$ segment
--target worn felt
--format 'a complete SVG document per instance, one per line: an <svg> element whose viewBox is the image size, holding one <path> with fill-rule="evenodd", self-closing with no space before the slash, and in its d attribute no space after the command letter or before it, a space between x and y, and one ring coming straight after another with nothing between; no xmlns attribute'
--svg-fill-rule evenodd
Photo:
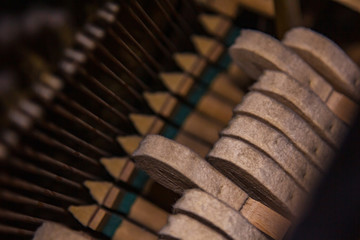
<svg viewBox="0 0 360 240"><path fill-rule="evenodd" d="M287 32L282 42L294 51L306 61L310 65L328 80L332 84L334 88L348 96L359 103L360 97L360 69L341 48L332 41L324 36L309 29L302 27L298 27Z"/></svg>
<svg viewBox="0 0 360 240"><path fill-rule="evenodd" d="M293 143L280 132L279 131L256 119L245 115L238 115L232 119L227 128L222 131L221 135L230 137L242 140L248 143L256 149L264 153L279 165L287 174L291 176L298 185L309 192L315 187L322 174L317 167L312 164L307 157L296 148ZM277 183L280 185L283 183Z"/></svg>
<svg viewBox="0 0 360 240"><path fill-rule="evenodd" d="M253 30L242 30L240 35L236 40L235 44L230 47L230 54L235 62L250 76L256 79L262 74L263 70L280 70L290 75L307 87L311 89L325 102L333 90L331 85L328 83L317 73L302 59L279 41L272 37L264 33Z"/></svg>
<svg viewBox="0 0 360 240"><path fill-rule="evenodd" d="M197 154L188 148L176 142L158 135L149 135L144 138L139 147L132 156L138 167L143 169L154 179L166 187L176 192L181 193L187 189L198 187L220 199L235 209L239 209L245 201L247 194Z"/></svg>
<svg viewBox="0 0 360 240"><path fill-rule="evenodd" d="M297 81L284 73L272 71L266 71L251 88L253 90L260 91L263 93L272 97L286 105L298 114L311 125L318 135L322 137L326 141L333 146L340 147L343 140L347 132L348 128L341 120L337 118L329 108L309 89L303 86Z"/></svg>
<svg viewBox="0 0 360 240"><path fill-rule="evenodd" d="M172 215L168 218L168 223L159 233L159 239L168 240L180 239L183 240L225 240L226 238L212 229L192 218L182 214L178 214Z"/></svg>
<svg viewBox="0 0 360 240"><path fill-rule="evenodd" d="M257 92L250 92L246 96L241 104L235 107L234 112L238 114L249 115L253 116L267 123L280 131L292 141L298 149L304 153L315 164L325 171L331 162L334 155L334 149L329 146L326 142L322 140L314 130L310 126L310 125L297 114L289 108L274 99L264 95L264 94Z"/></svg>
<svg viewBox="0 0 360 240"><path fill-rule="evenodd" d="M37 229L33 238L33 240L91 240L94 239L83 232L81 232L72 230L60 224L51 222L45 222Z"/></svg>
<svg viewBox="0 0 360 240"><path fill-rule="evenodd" d="M226 137L221 137L208 156L208 161L220 171L234 182L243 188L252 198L259 199L262 203L287 216L298 216L302 209L302 205L306 199L307 193L299 187L289 175L284 172L275 162L264 154L245 142L237 139Z"/></svg>
<svg viewBox="0 0 360 240"><path fill-rule="evenodd" d="M267 239L267 237L248 222L241 213L235 210L211 195L199 189L192 189L185 192L182 198L178 200L174 206L174 211L186 214L195 218L204 223L218 232L234 240L247 240L259 239L257 240Z"/></svg>
<svg viewBox="0 0 360 240"><path fill-rule="evenodd" d="M235 62L251 77L255 79L260 77L264 70L278 70L288 74L298 81L305 87L310 89L324 102L325 102L338 118L342 119L342 120L350 125L354 117L353 111L357 111L358 106L355 102L345 95L335 90L331 84L329 83L310 66L298 55L276 39L264 33L253 30L242 30L240 35L230 49L230 54ZM343 106L350 110L344 111Z"/></svg>

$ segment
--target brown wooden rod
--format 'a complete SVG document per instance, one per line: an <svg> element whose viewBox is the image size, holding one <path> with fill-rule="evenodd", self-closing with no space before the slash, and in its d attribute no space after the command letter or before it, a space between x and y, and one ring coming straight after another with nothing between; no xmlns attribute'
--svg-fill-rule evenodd
<svg viewBox="0 0 360 240"><path fill-rule="evenodd" d="M100 164L97 160L77 151L66 145L51 137L50 137L36 129L31 129L31 131L28 131L28 127L26 127L30 124L26 124L26 126L22 126L21 124L14 123L19 127L19 130L25 135L31 136L37 139L45 144L50 146L55 147L64 151L75 157L97 166L100 166ZM21 116L25 119L29 121L26 122L34 121L31 119L27 116L19 111L15 111L18 113L23 115L18 116Z"/></svg>
<svg viewBox="0 0 360 240"><path fill-rule="evenodd" d="M90 144L85 141L82 140L68 132L65 129L61 128L50 122L42 120L38 120L37 122L36 120L36 124L41 126L44 128L57 133L62 136L64 136L71 139L72 140L85 147L92 150L92 151L96 151L100 156L108 155L109 156L111 154L97 148L97 147ZM34 118L38 117L33 115L30 110L23 109L21 110L27 113L25 114L32 115L33 119ZM36 105L34 104L34 106L38 106Z"/></svg>
<svg viewBox="0 0 360 240"><path fill-rule="evenodd" d="M114 141L112 137L100 131L99 129L95 128L76 116L69 112L61 106L56 104L52 104L49 108L63 117L80 125L89 131L95 134L103 139L108 142L112 144L114 143Z"/></svg>
<svg viewBox="0 0 360 240"><path fill-rule="evenodd" d="M146 70L146 71L151 77L155 82L161 82L161 81L156 72L153 71L146 63L147 62L142 61L138 55L118 36L117 36L115 32L111 30L108 31L112 31L111 32L110 36L118 43L125 48L125 49L139 64L142 68ZM103 48L109 53L114 46L106 46L102 45ZM145 88L143 88L143 90L150 89L147 85L143 85L147 87ZM116 57L111 56L114 58Z"/></svg>
<svg viewBox="0 0 360 240"><path fill-rule="evenodd" d="M152 32L148 29L146 25L143 26L144 30L146 28L148 31L145 32L148 33L149 37L153 39L154 41L158 41L154 35L152 35ZM129 32L127 32L127 36L130 36L134 44L139 45L141 46L134 37L133 38ZM168 60L174 61L174 59L172 55L171 54L168 56ZM199 78L191 73L189 73L192 77L198 80L199 80ZM119 25L120 24L117 20L115 23L115 25ZM124 27L125 26L120 25L119 28L120 26L122 31ZM142 50L145 51L147 55L151 55L144 49ZM134 19L140 21L139 23L141 24L141 19ZM169 41L170 39L165 36ZM173 63L176 65L178 65L175 62ZM205 56L204 59L206 59ZM126 28L125 30L127 31Z"/></svg>
<svg viewBox="0 0 360 240"><path fill-rule="evenodd" d="M157 71L161 71L163 67L162 66L152 55L147 52L144 48L130 33L119 21L115 21L114 26L116 27L132 42L145 57L157 70ZM108 29L109 34L114 35L114 36L117 35L112 29Z"/></svg>
<svg viewBox="0 0 360 240"><path fill-rule="evenodd" d="M155 71L154 71L141 59L140 58L126 43L118 36L117 35L112 29L108 29L108 32L109 36L125 49L138 63L153 79L157 79L157 75ZM142 52L146 58L146 55L150 55L146 50L142 48L143 50ZM157 68L157 70L160 70L160 68Z"/></svg>
<svg viewBox="0 0 360 240"><path fill-rule="evenodd" d="M168 0L165 0L161 2L161 4L165 4L171 13L172 16L175 16L176 20L177 19L180 26L187 35L191 35L194 31L192 29L191 25L187 22L186 21L184 17L178 13L176 9L174 7L172 3ZM159 0L156 0L156 2L159 2Z"/></svg>
<svg viewBox="0 0 360 240"><path fill-rule="evenodd" d="M42 162L53 165L61 169L71 173L79 176L86 179L97 179L99 178L91 174L78 169L68 165L53 158L42 153L35 151L31 148L27 146L21 146L23 147L19 147L15 150L21 153L23 153L30 157L34 158Z"/></svg>
<svg viewBox="0 0 360 240"><path fill-rule="evenodd" d="M133 0L130 1L133 7L141 14L145 21L147 23L153 28L155 32L168 47L168 50L169 48L171 52L176 52L177 50L177 46L172 43L166 36L163 32L156 24L153 20L142 7L137 1Z"/></svg>
<svg viewBox="0 0 360 240"><path fill-rule="evenodd" d="M141 101L141 95L136 90L126 83L123 79L118 76L103 63L99 62L98 58L94 56L93 51L96 46L96 41L90 38L86 35L82 33L77 33L76 38L77 42L83 47L84 54L83 52L84 59L79 60L77 57L71 56L69 57L73 60L72 64L68 62L66 63L70 69L72 75L75 72L81 70L78 68L83 68L82 63L86 61L86 56L99 68L108 75L119 84L134 97L140 101ZM134 111L134 108L125 101L120 101L120 104L126 108L131 110L128 111Z"/></svg>
<svg viewBox="0 0 360 240"><path fill-rule="evenodd" d="M175 34L174 36L181 45L176 45L181 47L177 49L178 53L181 49L185 49L190 50L188 49L193 49L193 44L190 39L189 36L194 33L188 32L181 27L181 25L182 21L179 19L183 18L178 14L178 18L174 18L177 20L173 20L174 15L170 15L169 12L164 6L164 2L158 1L159 0L155 1L155 3L158 7L161 13L169 24L170 24L172 29L174 29ZM168 36L169 41L172 41Z"/></svg>
<svg viewBox="0 0 360 240"><path fill-rule="evenodd" d="M183 7L187 8L188 9L184 11L182 11L192 15L196 21L188 21L192 18L186 17L186 19L183 15L179 14L179 10L175 9L174 4L169 0L164 0L164 1L168 7L171 12L171 14L175 16L178 20L181 27L185 29L183 30L187 29L188 35L195 33L193 32L204 33L203 29L198 22L198 16L202 13L204 12L200 11L199 10L199 4L194 2L193 0L181 1Z"/></svg>
<svg viewBox="0 0 360 240"><path fill-rule="evenodd" d="M82 67L79 68L79 73L85 77L86 79L90 81L98 87L108 95L112 97L114 99L129 112L138 112L138 110L132 106L130 105L116 94L104 85L97 79L91 75ZM114 78L120 80L117 82L121 83L121 86L125 86L124 87L129 89L129 87L123 80L119 78L109 69L103 64L98 62L95 57L91 54L89 54L91 60L103 70L109 74ZM133 94L137 99L141 101L141 94L140 96L137 92ZM134 92L136 90L130 90Z"/></svg>
<svg viewBox="0 0 360 240"><path fill-rule="evenodd" d="M110 153L95 146L88 142L83 140L78 137L67 131L63 128L59 127L53 123L46 121L43 120L38 122L38 124L42 127L55 133L61 136L69 139L80 145L85 148L101 156L111 156L111 154Z"/></svg>
<svg viewBox="0 0 360 240"><path fill-rule="evenodd" d="M175 30L176 35L180 37L181 39L186 41L189 43L191 43L188 37L190 33L187 33L181 28L177 25L176 21L173 20L171 15L167 12L163 5L157 0L155 2L155 3L158 8L163 16L164 16L166 20L171 26L171 28Z"/></svg>
<svg viewBox="0 0 360 240"><path fill-rule="evenodd" d="M100 125L107 128L109 130L113 133L115 134L119 134L123 133L122 131L106 121L99 116L89 110L77 102L68 97L64 94L62 93L58 93L57 95L59 99L60 99L66 104L75 110L78 111L87 116L96 122ZM97 99L95 100L98 104L99 103Z"/></svg>
<svg viewBox="0 0 360 240"><path fill-rule="evenodd" d="M70 180L38 167L25 161L14 158L13 158L8 161L7 160L7 164L12 166L23 171L48 178L56 182L60 183L65 184L70 187L77 191L84 191L84 189L82 185L74 181ZM63 164L64 165L66 166L65 170L72 172L76 172L73 168L67 165L58 162L61 167L59 168L63 170L64 170Z"/></svg>
<svg viewBox="0 0 360 240"><path fill-rule="evenodd" d="M111 53L111 51L104 47L104 46L101 42L103 39L105 35L105 31L102 29L93 25L88 25L86 26L85 27L85 31L89 33L94 38L94 43L95 43L98 50L107 58L119 68L129 76L132 81L132 83L135 83L143 89L141 90L148 89L150 88L131 71L116 57ZM75 59L73 60L80 62L84 61L83 58L79 58L80 60L76 59L76 55L72 57ZM95 55L98 57L97 60L100 61L99 55ZM107 66L107 64L103 61L102 63ZM109 65L107 69L110 69ZM116 73L113 74L115 74L120 78Z"/></svg>
<svg viewBox="0 0 360 240"><path fill-rule="evenodd" d="M186 0L188 1L183 1L184 5L185 6L191 11L193 12L195 16L198 16L201 12L201 10L199 10L199 5L197 3L196 4L194 0Z"/></svg>
<svg viewBox="0 0 360 240"><path fill-rule="evenodd" d="M91 126L90 125L74 115L61 106L57 104L50 104L48 100L44 97L42 91L44 90L48 91L47 90L51 91L50 89L45 87L45 86L40 84L36 84L36 88L34 88L37 94L37 95L44 104L44 105L48 107L49 110L54 112L65 118L69 120L77 123L85 128L89 131L95 134L109 142L113 142L113 139L109 136L108 136L104 133L103 133L98 129Z"/></svg>
<svg viewBox="0 0 360 240"><path fill-rule="evenodd" d="M145 11L141 6L141 5L136 2L135 4L138 10L140 10L141 14L146 18L146 22L150 24L155 30L156 32L157 34L161 34L161 36L164 40L164 41L168 42L172 42L172 40L167 36L160 31L158 31L155 29L159 29L155 22L149 17ZM175 48L170 50L172 50L172 53L176 53L179 49ZM191 46L192 46L191 42L189 42ZM173 60L173 58L169 58L172 60ZM188 40L188 38L185 39ZM178 36L181 37L183 36ZM172 20L171 22L173 22Z"/></svg>
<svg viewBox="0 0 360 240"><path fill-rule="evenodd" d="M98 49L108 58L121 69L136 83L143 89L141 90L146 90L151 89L146 85L145 85L143 81L142 81L132 72L121 62L113 55L104 47L104 45L99 42L97 44Z"/></svg>
<svg viewBox="0 0 360 240"><path fill-rule="evenodd" d="M124 133L85 108L80 104L74 101L61 92L54 90L45 80L44 83L37 83L33 85L33 90L40 99L48 106L52 109L52 107L49 102L51 101L48 98L49 93L52 93L52 95L57 97L63 102L75 110L80 112L86 115L93 120L101 125L106 127L111 130L113 134ZM71 84L75 88L76 88L83 93L86 94L89 99L93 100L106 108L117 116L126 121L127 120L126 116L118 111L98 97L84 86L78 83L78 84L69 77L65 76L65 80ZM88 130L92 131L91 126L84 122L80 120L77 122ZM65 117L62 111L60 114L71 121L74 120L68 113ZM109 137L105 140L112 140ZM97 130L99 128L93 128Z"/></svg>
<svg viewBox="0 0 360 240"><path fill-rule="evenodd" d="M19 228L14 227L1 224L0 225L0 233L15 235L21 236L32 237L34 234L34 232L32 231Z"/></svg>
<svg viewBox="0 0 360 240"><path fill-rule="evenodd" d="M138 100L141 101L141 94L138 93L134 88L129 85L121 78L117 75L102 62L99 62L98 58L93 55L93 53L88 53L87 55L92 62L104 72L108 75L125 89L134 97ZM136 109L125 101L121 99L118 95L116 95L117 99L120 103L122 105L128 110L131 111L136 111ZM78 70L85 69L82 67Z"/></svg>
<svg viewBox="0 0 360 240"><path fill-rule="evenodd" d="M145 32L152 40L158 48L168 59L172 59L172 52L170 51L166 48L163 45L152 32L140 18L134 13L132 9L128 8L128 11L127 11L134 20L136 22L143 28Z"/></svg>
<svg viewBox="0 0 360 240"><path fill-rule="evenodd" d="M39 217L34 217L27 215L15 212L0 208L0 218L3 219L19 221L24 223L31 224L39 225L46 221L45 219L37 218Z"/></svg>
<svg viewBox="0 0 360 240"><path fill-rule="evenodd" d="M195 76L193 77L198 80L199 80L199 78ZM190 74L192 75L191 72ZM157 76L156 78L158 78Z"/></svg>
<svg viewBox="0 0 360 240"><path fill-rule="evenodd" d="M127 49L132 52L128 52L134 57L136 57L140 60L138 60L139 63L144 64L144 62L139 59L140 58L126 45L127 44L123 42L119 36L117 36L115 32L111 31L111 34L110 34L118 43L127 48ZM156 73L152 72L151 75L152 79L156 81L159 81L159 77ZM137 40L133 38L129 32L126 33L129 35L130 35L132 41L135 45L139 45L142 46L136 41ZM142 48L143 49L142 52L147 55L150 55L146 50ZM172 58L171 58L172 60L174 59ZM147 66L146 64L145 66Z"/></svg>
<svg viewBox="0 0 360 240"><path fill-rule="evenodd" d="M74 157L77 158L81 159L87 162L88 163L98 166L100 166L100 163L95 159L85 155L58 141L35 129L33 129L30 134L31 135L45 144L49 145L53 147L57 147L59 149L63 150L63 151L68 153Z"/></svg>
<svg viewBox="0 0 360 240"><path fill-rule="evenodd" d="M70 84L86 95L91 99L92 99L110 111L117 116L117 117L126 122L128 120L125 114L122 113L108 103L100 97L98 96L90 90L85 86L76 81L69 76L65 76L65 80L66 78Z"/></svg>
<svg viewBox="0 0 360 240"><path fill-rule="evenodd" d="M67 202L67 203L74 204L85 204L85 202L81 200L53 191L49 189L44 188L28 182L18 178L13 177L4 173L0 175L0 183L6 184L6 186L9 186L17 188L46 196L52 198Z"/></svg>
<svg viewBox="0 0 360 240"><path fill-rule="evenodd" d="M42 83L37 83L33 85L33 90L35 91L36 95L40 97L44 101L47 103L49 102L48 95L52 93L52 95L58 97L61 101L66 103L69 106L76 110L81 112L98 123L110 129L115 132L117 132L116 128L107 123L99 117L92 113L81 105L77 103L59 91L58 91L51 86L45 78ZM78 86L65 75L64 79L71 84L76 88L88 96L88 98L93 100L98 103L108 108L112 111L114 109L110 106L104 105L102 101L88 91L85 91L88 89L84 88ZM120 117L124 118L126 117L120 114ZM57 76L53 78L58 78ZM117 114L117 112L114 113Z"/></svg>
<svg viewBox="0 0 360 240"><path fill-rule="evenodd" d="M47 203L32 199L7 190L2 189L0 192L0 197L4 200L11 201L9 202L28 205L32 205L32 206L37 208L46 209L57 213L58 214L64 215L68 215L67 210L63 208Z"/></svg>

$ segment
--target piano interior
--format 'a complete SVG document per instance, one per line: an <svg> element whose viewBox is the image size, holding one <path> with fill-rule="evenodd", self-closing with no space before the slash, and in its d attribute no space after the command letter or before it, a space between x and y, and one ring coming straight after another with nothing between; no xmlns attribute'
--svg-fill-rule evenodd
<svg viewBox="0 0 360 240"><path fill-rule="evenodd" d="M194 0L34 1L27 2L15 0L0 3L0 112L0 239L189 239L360 239L359 182L356 172L348 179L351 171L359 167L357 156L357 104L360 98L360 6L357 0L252 0ZM339 205L342 198L347 210L332 209L331 201ZM353 183L337 191L337 185ZM336 196L331 200L324 196Z"/></svg>

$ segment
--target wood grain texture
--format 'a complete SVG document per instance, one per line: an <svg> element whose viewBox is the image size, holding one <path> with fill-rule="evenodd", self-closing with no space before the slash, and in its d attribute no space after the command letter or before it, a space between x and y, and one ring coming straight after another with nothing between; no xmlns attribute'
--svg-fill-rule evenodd
<svg viewBox="0 0 360 240"><path fill-rule="evenodd" d="M291 226L291 222L276 212L257 201L253 199L249 198L245 203L241 211L241 212L246 219L257 228L271 237L276 240L281 240L284 236L290 227Z"/></svg>

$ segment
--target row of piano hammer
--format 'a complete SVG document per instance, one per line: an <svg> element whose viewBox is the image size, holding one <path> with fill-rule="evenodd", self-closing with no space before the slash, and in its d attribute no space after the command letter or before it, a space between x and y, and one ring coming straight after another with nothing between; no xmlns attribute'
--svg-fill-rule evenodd
<svg viewBox="0 0 360 240"><path fill-rule="evenodd" d="M160 232L161 239L282 239L302 214L310 195L326 171L350 127L357 110L357 106L360 99L360 71L354 62L333 42L321 35L305 28L297 28L288 32L282 42L260 32L244 29L230 50L233 60L251 77L257 80L243 100L234 110L234 115L227 127L220 134L220 138L207 156L205 160L188 148L173 141L157 135L148 135L142 142L132 157L138 166L164 186L183 195L174 206L173 214L168 218L168 223Z"/></svg>

